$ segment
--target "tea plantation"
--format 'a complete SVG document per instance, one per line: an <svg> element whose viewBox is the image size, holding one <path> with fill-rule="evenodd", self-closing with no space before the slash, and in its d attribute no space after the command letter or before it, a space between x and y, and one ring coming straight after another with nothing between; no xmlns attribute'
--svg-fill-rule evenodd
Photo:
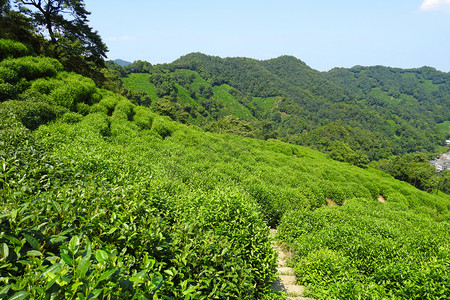
<svg viewBox="0 0 450 300"><path fill-rule="evenodd" d="M270 246L269 227L278 227L278 238L295 252L295 269L299 282L306 285L308 295L316 299L450 299L450 201L448 195L426 193L372 168L362 168L332 160L320 152L274 140L264 141L238 136L205 132L197 127L180 124L133 103L118 94L98 88L91 79L65 71L56 59L28 56L20 43L0 39L2 58L0 62L0 225L0 299L284 299L285 295L272 291L270 286L276 275L276 255Z"/></svg>

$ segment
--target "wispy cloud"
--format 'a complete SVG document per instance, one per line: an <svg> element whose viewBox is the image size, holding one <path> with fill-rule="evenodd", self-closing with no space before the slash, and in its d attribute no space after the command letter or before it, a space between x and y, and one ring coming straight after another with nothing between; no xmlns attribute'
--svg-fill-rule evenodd
<svg viewBox="0 0 450 300"><path fill-rule="evenodd" d="M450 7L450 0L426 0L422 3L421 8L421 10L426 11L434 11L439 10L445 7Z"/></svg>
<svg viewBox="0 0 450 300"><path fill-rule="evenodd" d="M135 36L125 35L117 37L109 37L104 40L108 41L133 41L137 39Z"/></svg>

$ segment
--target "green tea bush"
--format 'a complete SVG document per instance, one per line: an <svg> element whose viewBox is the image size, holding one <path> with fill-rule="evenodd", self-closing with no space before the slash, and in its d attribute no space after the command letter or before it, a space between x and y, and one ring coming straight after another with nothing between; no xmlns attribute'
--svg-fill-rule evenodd
<svg viewBox="0 0 450 300"><path fill-rule="evenodd" d="M73 111L77 111L77 104L82 103L93 105L92 96L96 91L95 83L91 80L76 74L70 73L60 73L57 78L60 82L59 86L53 89L49 95L50 101L57 105L66 107Z"/></svg>
<svg viewBox="0 0 450 300"><path fill-rule="evenodd" d="M12 114L22 123L29 129L33 130L39 127L39 126L57 118L59 110L52 106L46 103L39 102L35 103L28 103L30 102L11 100L13 101L7 101L0 104L0 111L7 111Z"/></svg>
<svg viewBox="0 0 450 300"><path fill-rule="evenodd" d="M110 135L110 121L107 115L100 113L94 113L88 115L82 119L82 120L79 124L79 130L84 131L88 131L92 133L101 135L102 136L106 136Z"/></svg>
<svg viewBox="0 0 450 300"><path fill-rule="evenodd" d="M152 131L159 135L162 139L164 139L171 136L175 129L175 125L172 122L168 117L159 117L154 119L152 127Z"/></svg>
<svg viewBox="0 0 450 300"><path fill-rule="evenodd" d="M83 116L77 113L72 112L68 112L61 116L60 121L69 124L74 124L80 122L83 118Z"/></svg>
<svg viewBox="0 0 450 300"><path fill-rule="evenodd" d="M17 90L14 85L13 85L9 83L0 83L0 102L11 99L15 98L17 95Z"/></svg>
<svg viewBox="0 0 450 300"><path fill-rule="evenodd" d="M12 84L16 83L19 79L19 75L16 71L4 66L0 65L0 79L2 83L8 83Z"/></svg>
<svg viewBox="0 0 450 300"><path fill-rule="evenodd" d="M43 77L54 77L59 72L63 70L62 64L57 60L52 58L44 57L35 57L27 56L14 59L6 59L0 62L0 69L3 68L11 70L17 73L18 78L16 77L12 77L5 81L12 83L19 78L24 78L29 81ZM0 71L2 78L4 73L9 71L3 70L5 71Z"/></svg>
<svg viewBox="0 0 450 300"><path fill-rule="evenodd" d="M133 108L134 112L134 116L133 120L136 125L140 127L138 128L150 130L152 126L153 122L153 118L154 119L156 115L145 108L141 106L136 106Z"/></svg>
<svg viewBox="0 0 450 300"><path fill-rule="evenodd" d="M105 108L106 108L108 116L112 116L113 113L115 109L116 104L117 105L119 101L123 99L121 96L111 93L107 93L107 94L103 96L103 97L99 103L99 105Z"/></svg>
<svg viewBox="0 0 450 300"><path fill-rule="evenodd" d="M29 49L23 44L19 42L7 39L0 39L0 61L7 58L15 58L23 56L29 54Z"/></svg>
<svg viewBox="0 0 450 300"><path fill-rule="evenodd" d="M75 109L76 112L80 114L85 116L86 115L90 113L90 106L88 104L84 103L77 103Z"/></svg>
<svg viewBox="0 0 450 300"><path fill-rule="evenodd" d="M95 105L90 106L89 113L101 113L107 115L108 113L108 109L104 106L99 103L93 104Z"/></svg>
<svg viewBox="0 0 450 300"><path fill-rule="evenodd" d="M121 118L121 119L130 121L133 119L134 113L133 109L134 105L127 99L123 98L125 99L120 100L116 105L113 114L113 118Z"/></svg>
<svg viewBox="0 0 450 300"><path fill-rule="evenodd" d="M159 227L155 228L152 224L159 226L157 217L151 218L151 211L141 209L122 197L123 190L108 191L106 186L99 185L96 178L82 177L66 166L46 157L42 151L35 152L32 144L19 149L28 153L13 162L18 166L32 164L32 168L22 177L21 186L8 184L16 178L2 176L7 185L3 185L1 190L6 201L3 205L0 240L2 247L2 259L4 263L0 269L3 285L2 294L8 297L24 297L37 298L46 297L79 298L98 297L131 298L138 295L150 297L160 288L163 280L160 264L145 251L148 245L158 245L163 237L158 235ZM95 212L94 208L109 207L104 201L109 201L119 206L121 197L127 212L142 226L143 232L138 232L136 227L115 219L116 209L111 210L112 215L104 210L90 215L85 213ZM39 194L38 201L32 206L21 197L14 196L14 188L19 188L28 195ZM103 224L109 226L110 222L128 230L121 232L128 237L123 239L116 227L108 228L106 232L99 231ZM33 190L28 186L34 179L39 179ZM142 255L134 257L132 250L140 249ZM93 221L95 226L84 226L86 220ZM139 247L132 248L133 234ZM60 194L52 195L55 188L59 190ZM128 249L116 247L122 244L127 245ZM159 250L165 246L162 242Z"/></svg>
<svg viewBox="0 0 450 300"><path fill-rule="evenodd" d="M300 279L300 283L305 284L313 284L325 286L336 281L345 281L351 279L355 280L358 276L356 269L352 268L350 259L342 255L338 252L325 248L324 248L308 253L305 257L298 260L295 266L295 273Z"/></svg>
<svg viewBox="0 0 450 300"><path fill-rule="evenodd" d="M39 92L39 93L43 94L48 95L55 89L60 87L64 85L64 82L55 78L40 78L35 80L34 80L31 85L30 90Z"/></svg>
<svg viewBox="0 0 450 300"><path fill-rule="evenodd" d="M448 269L448 239L447 223L430 219L426 214L420 215L409 209L401 211L397 210L399 204L382 203L372 200L354 199L349 201L342 207L322 208L311 212L295 211L284 214L279 228L279 236L295 249L296 257L296 273L300 282L311 284L310 295L320 299L337 298L353 299L365 295L370 298L377 299L386 297L419 299L447 297L450 291L446 286L450 277L443 275ZM433 264L433 272L429 266ZM438 279L436 274L441 274Z"/></svg>
<svg viewBox="0 0 450 300"><path fill-rule="evenodd" d="M121 143L125 141L136 136L139 128L136 124L127 121L120 117L120 111L118 114L119 116L112 119L111 122L110 128L111 134L114 138L121 142Z"/></svg>

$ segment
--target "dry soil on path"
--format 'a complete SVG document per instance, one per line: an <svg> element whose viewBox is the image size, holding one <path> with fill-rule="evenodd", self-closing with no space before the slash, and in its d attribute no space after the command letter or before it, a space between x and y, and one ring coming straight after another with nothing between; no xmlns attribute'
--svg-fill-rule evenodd
<svg viewBox="0 0 450 300"><path fill-rule="evenodd" d="M276 234L276 229L271 229L272 243L272 247L276 250L278 254L277 279L272 285L273 290L282 291L286 292L287 296L287 300L313 300L310 298L304 297L303 294L305 287L296 283L296 279L293 267L288 267L287 262L290 257L290 253L286 253L278 243L273 238Z"/></svg>

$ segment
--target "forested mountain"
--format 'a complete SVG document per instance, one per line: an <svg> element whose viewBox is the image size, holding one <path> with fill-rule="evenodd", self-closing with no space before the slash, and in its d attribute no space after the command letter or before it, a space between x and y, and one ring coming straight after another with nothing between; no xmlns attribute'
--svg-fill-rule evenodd
<svg viewBox="0 0 450 300"><path fill-rule="evenodd" d="M220 126L232 127L224 117L232 115L247 123L252 130L244 130L243 134L264 138L277 138L328 152L342 146L352 152L351 160L369 161L417 151L431 152L441 145L449 133L436 131L436 126L450 120L450 75L428 67L406 70L383 67L356 67L349 69L334 69L328 72L320 72L312 69L303 62L289 55L264 61L245 58L223 58L209 56L199 53L193 53L182 57L170 64L153 65L139 61L121 70L126 87L136 90L147 90L155 108L177 120L196 124L211 130L219 130ZM143 85L136 84L137 76Z"/></svg>
<svg viewBox="0 0 450 300"><path fill-rule="evenodd" d="M115 61L114 59L114 63L115 63L121 66L127 66L131 64L132 63L121 59L116 59Z"/></svg>

